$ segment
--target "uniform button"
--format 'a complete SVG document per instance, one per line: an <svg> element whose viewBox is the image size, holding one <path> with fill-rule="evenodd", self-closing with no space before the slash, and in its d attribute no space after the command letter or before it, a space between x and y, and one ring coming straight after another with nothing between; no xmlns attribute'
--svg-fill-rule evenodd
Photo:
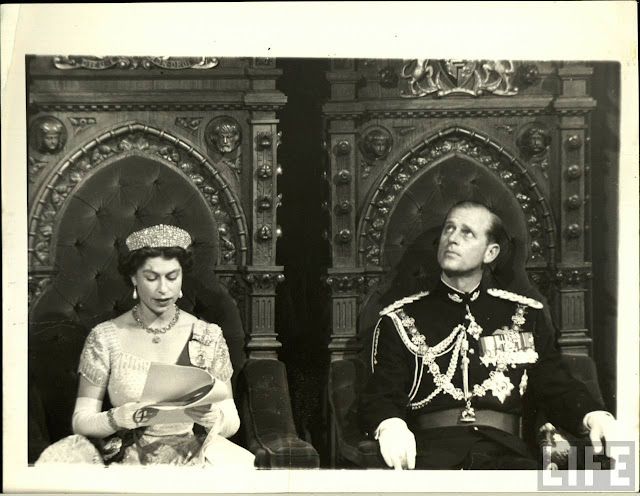
<svg viewBox="0 0 640 496"><path fill-rule="evenodd" d="M478 431L479 430L477 426L474 426L473 429L474 431Z"/></svg>

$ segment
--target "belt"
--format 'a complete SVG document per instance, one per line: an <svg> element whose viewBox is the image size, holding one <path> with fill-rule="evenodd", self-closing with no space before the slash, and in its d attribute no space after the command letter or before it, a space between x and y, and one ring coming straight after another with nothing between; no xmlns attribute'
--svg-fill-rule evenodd
<svg viewBox="0 0 640 496"><path fill-rule="evenodd" d="M506 432L519 437L520 433L520 416L491 410L475 410L475 416L476 420L473 422L460 422L461 409L457 408L433 412L429 412L415 417L412 422L418 429L423 430L446 427L457 426L466 426L475 427L479 426L490 427Z"/></svg>

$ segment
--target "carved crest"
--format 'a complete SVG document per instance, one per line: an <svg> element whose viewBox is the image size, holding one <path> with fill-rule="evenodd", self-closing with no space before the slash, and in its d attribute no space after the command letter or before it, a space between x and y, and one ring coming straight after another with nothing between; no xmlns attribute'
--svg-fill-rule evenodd
<svg viewBox="0 0 640 496"><path fill-rule="evenodd" d="M91 56L57 56L53 58L53 63L56 68L61 70L82 69L94 70L117 69L127 69L134 70L140 68L148 70L156 68L173 70L188 69L210 69L216 67L219 63L218 58L208 57L142 57L120 56L105 56L101 57Z"/></svg>
<svg viewBox="0 0 640 496"><path fill-rule="evenodd" d="M455 94L464 94L477 97L486 93L503 96L512 96L518 94L518 88L514 86L515 64L509 60L449 60L415 59L407 62L402 66L401 77L406 80L406 88L401 91L401 96L408 98L422 97L433 94L440 97Z"/></svg>

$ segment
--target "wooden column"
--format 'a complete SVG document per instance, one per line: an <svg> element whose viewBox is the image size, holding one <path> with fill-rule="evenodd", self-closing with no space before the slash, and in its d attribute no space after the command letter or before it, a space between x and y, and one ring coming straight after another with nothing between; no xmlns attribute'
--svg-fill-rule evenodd
<svg viewBox="0 0 640 496"><path fill-rule="evenodd" d="M591 273L590 250L591 226L587 206L589 195L589 166L586 160L586 149L588 142L589 113L595 106L595 102L588 94L588 83L593 71L590 67L580 64L567 64L557 70L561 86L561 95L554 101L554 106L559 115L559 128L558 137L560 176L560 255L556 275L555 304L559 311L558 325L560 334L559 345L564 353L572 354L589 355L591 348L591 320L590 315Z"/></svg>
<svg viewBox="0 0 640 496"><path fill-rule="evenodd" d="M331 290L331 324L332 332L329 347L332 360L341 359L358 352L359 348L356 337L359 293L364 283L363 270L357 267L356 250L356 183L357 179L356 158L356 126L353 118L341 118L328 120L328 149L330 164L328 177L330 194L331 231L330 235L332 266L328 269L326 281ZM331 84L332 101L351 101L355 99L357 76L353 60L338 60L332 60L332 70L327 76Z"/></svg>
<svg viewBox="0 0 640 496"><path fill-rule="evenodd" d="M251 90L245 94L244 100L250 111L249 123L251 131L252 166L251 191L251 241L253 245L251 265L245 267L243 277L249 288L250 337L247 347L250 358L262 358L277 359L277 350L281 347L275 327L275 301L277 284L284 280L283 267L276 265L276 243L281 234L281 230L277 224L276 215L279 199L277 191L277 177L281 172L277 159L277 150L280 139L277 129L278 121L275 116L275 108L284 105L287 98L275 89L275 80L280 74L273 59L254 59L251 67L246 70Z"/></svg>

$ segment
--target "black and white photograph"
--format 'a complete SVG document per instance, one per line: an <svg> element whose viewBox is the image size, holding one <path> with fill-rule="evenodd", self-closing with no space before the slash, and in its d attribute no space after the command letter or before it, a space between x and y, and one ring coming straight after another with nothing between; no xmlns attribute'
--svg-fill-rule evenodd
<svg viewBox="0 0 640 496"><path fill-rule="evenodd" d="M486 3L483 17L471 22L479 2L441 4L372 2L368 11L356 3L268 3L170 4L3 6L3 34L14 43L3 43L3 273L4 471L6 492L384 492L462 490L634 491L638 486L638 94L636 20L632 2L574 3L581 25L564 26L571 2L541 2L535 24L533 2L505 2L501 24L499 3ZM619 41L594 37L612 32L620 19ZM476 36L485 18L486 38Z"/></svg>

